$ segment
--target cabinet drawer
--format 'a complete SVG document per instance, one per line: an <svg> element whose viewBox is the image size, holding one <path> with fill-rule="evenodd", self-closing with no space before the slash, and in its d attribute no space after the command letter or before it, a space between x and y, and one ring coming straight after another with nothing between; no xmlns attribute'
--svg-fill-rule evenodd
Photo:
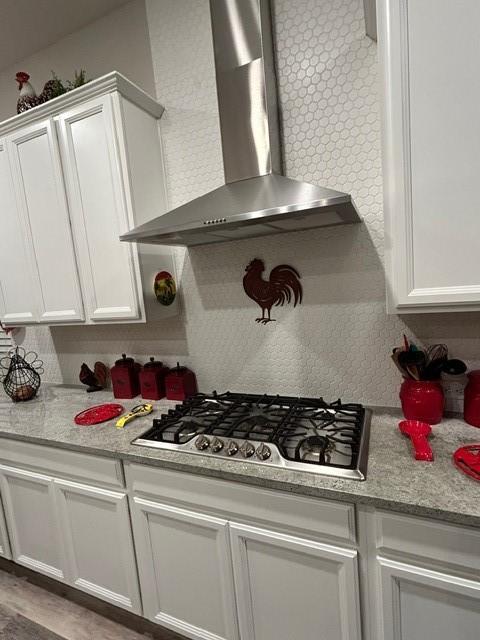
<svg viewBox="0 0 480 640"><path fill-rule="evenodd" d="M354 545L356 541L355 518L354 506L350 504L300 496L267 489L249 486L232 481L219 480L192 474L126 463L125 467L128 487L138 495L161 500L176 504L180 502L198 509L205 509L221 514L228 519L240 518L288 529L317 535Z"/></svg>
<svg viewBox="0 0 480 640"><path fill-rule="evenodd" d="M452 525L410 516L378 511L375 515L375 540L378 554L407 554L415 558L421 558L422 562L431 561L450 564L465 568L471 571L480 571L480 530Z"/></svg>
<svg viewBox="0 0 480 640"><path fill-rule="evenodd" d="M63 449L2 438L0 442L0 461L19 467L45 472L49 475L88 481L88 483L107 487L124 488L123 474L120 460L76 452Z"/></svg>

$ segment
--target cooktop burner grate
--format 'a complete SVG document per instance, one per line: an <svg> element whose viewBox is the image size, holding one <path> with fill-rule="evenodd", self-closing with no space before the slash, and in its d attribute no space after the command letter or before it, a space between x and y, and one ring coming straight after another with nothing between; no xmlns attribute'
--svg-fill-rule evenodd
<svg viewBox="0 0 480 640"><path fill-rule="evenodd" d="M211 395L197 394L153 421L153 427L133 442L141 445L236 458L255 462L361 479L365 478L368 441L369 413L361 404L344 404L339 400L329 404L322 399L296 398L281 396L213 392Z"/></svg>

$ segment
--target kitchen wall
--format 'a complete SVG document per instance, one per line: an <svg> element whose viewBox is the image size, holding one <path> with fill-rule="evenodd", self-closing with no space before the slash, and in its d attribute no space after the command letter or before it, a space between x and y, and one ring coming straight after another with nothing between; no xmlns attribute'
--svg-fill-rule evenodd
<svg viewBox="0 0 480 640"><path fill-rule="evenodd" d="M182 279L184 317L146 326L84 327L60 327L27 332L27 342L33 342L48 361L48 378L74 383L82 360L92 363L98 357L110 363L124 350L142 359L153 353L172 363L178 359L191 365L197 372L201 390L223 389L314 395L388 405L398 404L399 377L388 357L393 345L398 344L404 331L422 341L447 341L454 355L465 358L474 366L480 366L479 314L427 314L404 317L386 316L383 265L383 225L376 45L364 35L362 0L276 0L274 4L286 175L352 193L365 224L272 236L176 252ZM157 97L167 107L162 122L170 203L174 207L223 183L208 0L148 0L146 5ZM243 293L242 281L245 265L255 256L265 260L267 272L279 263L292 264L301 273L305 300L300 307L273 308L273 316L278 321L265 326L254 323L260 309Z"/></svg>
<svg viewBox="0 0 480 640"><path fill-rule="evenodd" d="M149 93L154 92L152 63L149 43L144 0L134 0L127 4L29 57L16 63L13 67L3 70L0 74L0 121L15 115L18 92L14 74L20 70L27 71L31 77L31 81L37 93L41 91L45 82L50 79L53 69L61 79L73 79L75 69L85 68L89 78L97 77L112 70L117 70L134 79L136 83ZM18 33L22 38L21 25L11 25Z"/></svg>

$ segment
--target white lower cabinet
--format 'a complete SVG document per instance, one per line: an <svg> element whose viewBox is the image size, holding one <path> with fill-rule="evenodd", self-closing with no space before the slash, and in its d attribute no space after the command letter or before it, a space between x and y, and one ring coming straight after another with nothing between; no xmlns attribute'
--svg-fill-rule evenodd
<svg viewBox="0 0 480 640"><path fill-rule="evenodd" d="M1 496L0 497L0 556L7 559L11 559L10 545L6 525L2 503Z"/></svg>
<svg viewBox="0 0 480 640"><path fill-rule="evenodd" d="M357 573L357 552L273 531L232 523L230 529L240 629L242 640L320 640L361 640L359 599L359 587Z"/></svg>
<svg viewBox="0 0 480 640"><path fill-rule="evenodd" d="M430 637L436 640L478 640L480 632L480 582L386 559L378 558L378 567L381 582L382 598L383 640L415 640Z"/></svg>
<svg viewBox="0 0 480 640"><path fill-rule="evenodd" d="M126 609L139 613L141 609L133 548L127 497L124 492L114 491L56 479L54 485L60 525L64 541L70 581L76 587Z"/></svg>
<svg viewBox="0 0 480 640"><path fill-rule="evenodd" d="M12 559L16 562L34 570L63 581L67 581L65 555L55 505L53 478L39 473L0 465L0 487L10 535Z"/></svg>
<svg viewBox="0 0 480 640"><path fill-rule="evenodd" d="M172 506L134 497L132 512L141 589L145 616L153 621L193 639L216 640L234 640L238 638L228 535L228 524L226 520Z"/></svg>
<svg viewBox="0 0 480 640"><path fill-rule="evenodd" d="M31 569L47 575L135 613L141 613L141 607L127 498L126 492L95 487L52 477L41 473L0 464L0 487L11 544L11 556L14 561ZM3 538L0 523L0 545Z"/></svg>

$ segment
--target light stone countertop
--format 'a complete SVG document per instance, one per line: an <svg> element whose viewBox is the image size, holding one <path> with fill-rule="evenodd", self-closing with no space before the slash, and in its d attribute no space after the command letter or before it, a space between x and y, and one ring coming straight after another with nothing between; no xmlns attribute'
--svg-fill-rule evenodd
<svg viewBox="0 0 480 640"><path fill-rule="evenodd" d="M367 480L363 482L330 478L316 474L242 462L149 448L131 445L131 441L149 428L154 414L134 420L123 429L116 429L113 421L89 427L80 427L74 424L73 417L79 412L91 405L115 401L110 392L87 393L82 387L42 385L38 398L28 402L15 404L0 391L0 438L8 438L127 460L139 463L216 477L289 492L369 505L480 528L480 483L462 474L451 462L451 455L460 445L480 442L480 431L458 419L449 418L433 428L433 436L430 441L435 457L435 463L416 462L412 456L408 439L401 435L397 427L399 418L394 411L374 410L371 428ZM163 400L153 404L157 414L176 403ZM137 399L118 401L128 410L143 400Z"/></svg>

